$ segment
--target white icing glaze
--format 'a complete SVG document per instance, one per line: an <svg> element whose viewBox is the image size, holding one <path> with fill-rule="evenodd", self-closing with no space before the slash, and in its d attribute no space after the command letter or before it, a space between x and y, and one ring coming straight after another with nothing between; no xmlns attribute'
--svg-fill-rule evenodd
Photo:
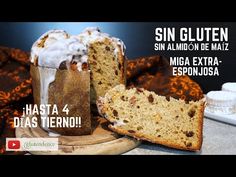
<svg viewBox="0 0 236 177"><path fill-rule="evenodd" d="M69 36L65 31L59 30L51 30L40 37L33 45L31 52L31 62L34 63L37 57L38 61L37 65L41 66L53 68L59 68L60 64L64 61L66 61L67 68L71 67L70 66L70 63L75 61L77 63L77 67L78 71L82 71L82 65L83 63L87 63L88 58L87 53L87 47L74 36Z"/></svg>
<svg viewBox="0 0 236 177"><path fill-rule="evenodd" d="M232 113L236 112L236 95L232 93L224 91L211 91L207 93L206 99L207 105L206 109L211 112L215 113L228 114L234 114Z"/></svg>
<svg viewBox="0 0 236 177"><path fill-rule="evenodd" d="M89 27L84 30L83 30L81 34L77 35L77 37L82 43L88 47L91 43L97 41L101 41L105 39L105 38L109 38L109 35L105 33L101 33L99 29L100 28L94 27Z"/></svg>
<svg viewBox="0 0 236 177"><path fill-rule="evenodd" d="M126 47L122 40L121 40L117 38L112 37L114 38L112 39L116 42L117 48L116 46L114 52L117 57L119 50L120 48L122 53L123 57L125 54Z"/></svg>
<svg viewBox="0 0 236 177"><path fill-rule="evenodd" d="M44 105L48 104L48 92L49 84L53 82L55 80L56 70L57 69L50 68L38 67L39 71L40 81L40 104L44 104ZM41 127L48 131L49 130L47 126L43 126L43 123L42 125L41 123ZM44 115L41 115L41 117L46 117L48 116L46 110ZM42 121L40 122L42 123Z"/></svg>
<svg viewBox="0 0 236 177"><path fill-rule="evenodd" d="M126 48L122 40L118 39L119 38L112 37L108 34L106 33L102 33L99 29L98 27L89 27L85 29L81 34L77 35L78 39L85 45L88 47L90 44L96 41L102 41L106 39L110 39L115 49L114 52L117 57L119 50L120 47L123 56L124 56L125 50Z"/></svg>
<svg viewBox="0 0 236 177"><path fill-rule="evenodd" d="M222 90L225 91L227 91L232 92L236 94L236 82L227 82L229 83L224 83L222 86Z"/></svg>
<svg viewBox="0 0 236 177"><path fill-rule="evenodd" d="M42 35L33 45L31 51L31 63L35 63L37 59L38 65L41 66L53 68L59 68L60 64L65 60L67 68L69 68L69 64L74 61L77 63L78 72L82 70L82 64L88 62L88 48L90 44L96 41L102 41L106 39L106 38L110 40L115 49L114 53L117 58L119 53L121 49L123 57L124 55L125 45L119 38L112 37L108 34L100 32L99 28L95 27L91 27L85 29L82 33L76 36L71 36L63 30L51 30Z"/></svg>
<svg viewBox="0 0 236 177"><path fill-rule="evenodd" d="M38 60L38 65L40 66L44 66L54 68L59 68L60 64L64 61L66 61L67 66L67 68L72 61L72 60L76 62L78 71L82 71L82 63L87 63L87 54L86 47L82 44L75 38L71 38L63 40L59 40L43 50L39 55Z"/></svg>
<svg viewBox="0 0 236 177"><path fill-rule="evenodd" d="M31 49L31 54L30 59L31 63L35 63L34 62L38 57L40 53L43 49L44 47L48 46L53 43L60 39L64 39L68 38L68 34L63 30L51 30L47 32L40 36L38 40L34 43Z"/></svg>

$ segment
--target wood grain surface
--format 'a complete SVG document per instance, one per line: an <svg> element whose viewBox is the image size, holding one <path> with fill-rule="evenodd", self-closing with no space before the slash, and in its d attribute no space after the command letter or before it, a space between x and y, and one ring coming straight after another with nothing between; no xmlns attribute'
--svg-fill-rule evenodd
<svg viewBox="0 0 236 177"><path fill-rule="evenodd" d="M116 155L124 153L138 146L142 142L126 136L121 136L109 130L107 126L108 122L104 119L100 117L93 117L93 132L91 135L79 136L58 136L59 142L59 151L31 151L30 154L41 155L97 155L101 154L108 155ZM35 128L16 128L16 137L19 138L49 138L52 137L48 135L48 133L39 127Z"/></svg>

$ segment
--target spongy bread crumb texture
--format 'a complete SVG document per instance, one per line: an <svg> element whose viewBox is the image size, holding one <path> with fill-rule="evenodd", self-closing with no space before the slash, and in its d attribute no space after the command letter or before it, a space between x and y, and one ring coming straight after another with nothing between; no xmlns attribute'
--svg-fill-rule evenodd
<svg viewBox="0 0 236 177"><path fill-rule="evenodd" d="M178 100L173 98L168 99L163 96L159 96L152 92L141 89L132 88L127 90L124 85L118 85L107 92L105 96L97 101L97 105L101 115L108 119L113 124L109 127L114 131L118 133L131 136L136 138L179 149L195 151L201 149L202 141L203 111L205 102L202 100L186 103L182 100Z"/></svg>
<svg viewBox="0 0 236 177"><path fill-rule="evenodd" d="M104 96L107 91L117 85L121 84L125 84L125 79L124 75L125 71L125 60L121 50L121 46L115 45L112 42L109 38L106 38L102 41L97 41L93 43L90 44L89 49L88 55L89 57L89 62L91 73L90 72L91 78L91 99L92 103L96 103L96 99L100 96Z"/></svg>

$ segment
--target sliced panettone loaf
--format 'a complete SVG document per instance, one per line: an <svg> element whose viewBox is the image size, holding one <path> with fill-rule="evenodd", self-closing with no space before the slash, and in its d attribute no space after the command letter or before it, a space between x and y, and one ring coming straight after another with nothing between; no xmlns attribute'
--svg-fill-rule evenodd
<svg viewBox="0 0 236 177"><path fill-rule="evenodd" d="M125 58L124 54L125 46L121 40L117 38L109 36L108 34L102 32L97 28L86 28L82 33L77 36L81 42L85 44L88 48L88 58L90 71L91 83L91 102L96 104L96 99L100 96L104 96L107 91L117 85L121 84L125 84Z"/></svg>
<svg viewBox="0 0 236 177"><path fill-rule="evenodd" d="M203 112L204 108L204 100L186 103L182 100L178 100L171 97L168 100L166 97L157 95L153 92L138 88L125 89L125 85L118 85L107 92L105 96L98 99L97 104L100 113L112 123L109 127L114 131L118 133L131 136L136 138L179 149L195 151L196 150L200 150L202 143Z"/></svg>

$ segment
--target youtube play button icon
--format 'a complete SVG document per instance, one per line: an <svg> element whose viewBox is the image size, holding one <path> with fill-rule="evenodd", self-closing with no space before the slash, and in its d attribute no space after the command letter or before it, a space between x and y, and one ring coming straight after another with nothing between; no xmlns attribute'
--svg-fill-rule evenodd
<svg viewBox="0 0 236 177"><path fill-rule="evenodd" d="M7 139L6 144L6 149L7 151L11 151L20 150L21 146L20 140L14 139Z"/></svg>
<svg viewBox="0 0 236 177"><path fill-rule="evenodd" d="M8 141L8 148L11 149L19 149L20 147L20 141L18 140L12 140Z"/></svg>

